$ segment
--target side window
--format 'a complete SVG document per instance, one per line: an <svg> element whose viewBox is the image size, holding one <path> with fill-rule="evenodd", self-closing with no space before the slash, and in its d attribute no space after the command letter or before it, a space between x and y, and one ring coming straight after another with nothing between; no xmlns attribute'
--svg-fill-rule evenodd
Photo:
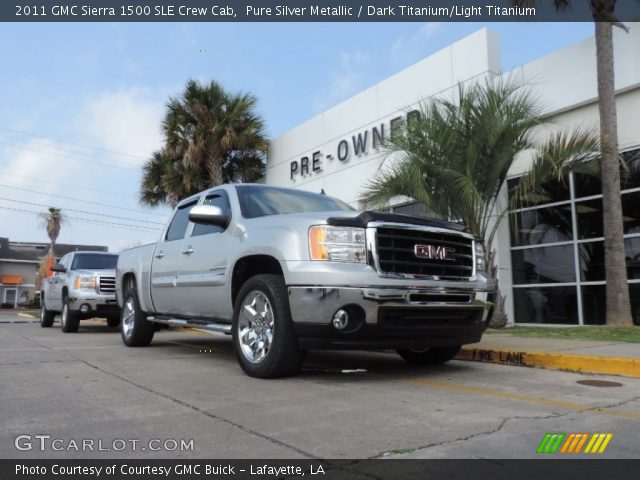
<svg viewBox="0 0 640 480"><path fill-rule="evenodd" d="M190 203L180 206L176 212L167 231L165 238L166 242L178 240L184 238L189 221L188 217L190 209L195 205L195 201Z"/></svg>
<svg viewBox="0 0 640 480"><path fill-rule="evenodd" d="M66 255L62 257L58 263L59 263L64 266L68 271L69 267L69 261L70 255ZM55 275L61 275L63 274L59 272L55 272Z"/></svg>
<svg viewBox="0 0 640 480"><path fill-rule="evenodd" d="M223 192L218 193L213 193L207 196L203 204L219 207L224 214L230 215L230 206L227 195ZM226 229L217 225L196 224L193 231L192 236L196 236L222 232Z"/></svg>

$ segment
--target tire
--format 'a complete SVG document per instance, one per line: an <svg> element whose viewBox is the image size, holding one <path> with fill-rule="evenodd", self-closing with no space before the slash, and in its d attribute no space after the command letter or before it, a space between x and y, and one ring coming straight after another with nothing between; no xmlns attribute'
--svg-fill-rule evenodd
<svg viewBox="0 0 640 480"><path fill-rule="evenodd" d="M61 325L63 333L70 333L77 332L78 328L79 328L80 318L77 312L74 312L70 309L69 304L68 297L65 296L63 299L63 306L61 314Z"/></svg>
<svg viewBox="0 0 640 480"><path fill-rule="evenodd" d="M235 301L232 329L233 345L238 362L247 375L258 378L272 378L292 375L298 371L303 359L303 352L300 348L293 326L286 287L282 276L271 274L260 274L249 279L241 288Z"/></svg>
<svg viewBox="0 0 640 480"><path fill-rule="evenodd" d="M461 346L452 346L446 347L420 349L403 349L397 350L398 353L407 363L421 365L429 365L434 366L443 364L453 359L461 349Z"/></svg>
<svg viewBox="0 0 640 480"><path fill-rule="evenodd" d="M151 343L155 331L153 322L146 320L146 315L141 310L136 290L133 288L129 288L124 297L121 315L120 327L122 339L125 345L131 347L136 347L147 346Z"/></svg>
<svg viewBox="0 0 640 480"><path fill-rule="evenodd" d="M120 315L116 315L118 316L108 316L107 319L107 325L110 327L118 327L120 324Z"/></svg>
<svg viewBox="0 0 640 480"><path fill-rule="evenodd" d="M51 311L52 310L47 310L43 299L40 312L40 323L41 327L45 328L49 328L53 326L55 316L55 312Z"/></svg>

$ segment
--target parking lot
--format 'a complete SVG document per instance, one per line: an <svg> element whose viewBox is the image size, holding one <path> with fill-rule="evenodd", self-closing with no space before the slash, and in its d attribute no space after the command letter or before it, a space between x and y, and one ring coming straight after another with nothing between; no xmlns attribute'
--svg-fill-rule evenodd
<svg viewBox="0 0 640 480"><path fill-rule="evenodd" d="M274 380L257 380L244 375L236 362L229 338L195 331L163 330L157 333L150 348L125 348L117 330L95 321L82 324L77 334L63 334L57 322L50 330L11 313L0 313L0 458L477 458L535 458L538 445L547 432L612 432L612 440L600 458L637 458L640 421L640 380L620 377L591 376L518 367L455 361L438 368L409 367L397 355L380 352L310 352L301 373L297 377ZM577 384L583 379L600 379L619 382L621 386L604 388ZM191 442L192 449L182 450L166 440ZM94 440L93 449L72 448L84 440ZM43 450L34 435L51 435ZM149 448L151 439L158 440L157 449ZM58 439L55 449L51 448L51 439ZM16 436L24 436L16 449Z"/></svg>

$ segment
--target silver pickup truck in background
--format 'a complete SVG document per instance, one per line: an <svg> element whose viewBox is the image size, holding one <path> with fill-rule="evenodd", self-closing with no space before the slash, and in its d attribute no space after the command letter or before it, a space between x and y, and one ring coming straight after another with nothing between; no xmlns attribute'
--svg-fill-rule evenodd
<svg viewBox="0 0 640 480"><path fill-rule="evenodd" d="M248 375L263 378L290 375L298 370L308 348L395 349L408 363L439 365L453 358L463 344L479 342L491 310L494 281L484 270L482 244L460 226L438 220L375 212L358 212L339 200L320 194L253 184L222 185L180 201L158 242L120 252L116 277L117 299L122 308L121 335L127 346L148 346L154 334L154 323L192 327L231 334L238 362Z"/></svg>
<svg viewBox="0 0 640 480"><path fill-rule="evenodd" d="M118 326L120 319L120 309L116 301L115 292L115 270L117 262L117 255L104 252L82 251L69 253L61 258L59 263L54 264L51 268L54 275L43 280L40 293L41 305L40 322L42 327L52 327L56 313L60 313L62 331L66 333L78 331L80 319L99 317L106 317L108 325L113 327Z"/></svg>

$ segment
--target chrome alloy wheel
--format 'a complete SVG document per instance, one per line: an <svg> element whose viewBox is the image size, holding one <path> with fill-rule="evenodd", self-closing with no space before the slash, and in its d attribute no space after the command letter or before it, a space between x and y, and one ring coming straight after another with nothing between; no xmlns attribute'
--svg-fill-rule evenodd
<svg viewBox="0 0 640 480"><path fill-rule="evenodd" d="M267 356L272 344L274 328L274 316L273 309L266 295L257 289L247 294L243 300L238 318L237 331L239 343L243 354L246 359L252 363L261 363Z"/></svg>
<svg viewBox="0 0 640 480"><path fill-rule="evenodd" d="M135 312L135 308L133 298L129 297L124 304L122 314L122 326L123 332L126 337L130 337L133 331L134 326Z"/></svg>

